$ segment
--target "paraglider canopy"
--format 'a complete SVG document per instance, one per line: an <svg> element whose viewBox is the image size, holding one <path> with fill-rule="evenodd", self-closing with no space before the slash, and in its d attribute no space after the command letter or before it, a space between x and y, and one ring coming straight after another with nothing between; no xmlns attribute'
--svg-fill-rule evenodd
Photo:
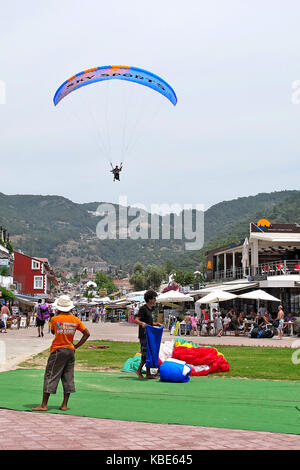
<svg viewBox="0 0 300 470"><path fill-rule="evenodd" d="M93 68L83 71L73 76L67 80L60 86L56 92L53 100L55 106L65 97L72 92L86 85L97 82L114 79L125 80L137 83L151 88L164 96L175 106L177 102L177 98L175 93L171 86L160 77L148 71L139 68L128 66L115 66L110 65Z"/></svg>

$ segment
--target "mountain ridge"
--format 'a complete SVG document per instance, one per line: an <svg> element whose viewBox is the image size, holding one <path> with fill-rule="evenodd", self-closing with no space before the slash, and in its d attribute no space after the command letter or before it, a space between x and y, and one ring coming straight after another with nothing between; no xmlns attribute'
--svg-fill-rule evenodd
<svg viewBox="0 0 300 470"><path fill-rule="evenodd" d="M188 269L196 268L204 258L204 252L210 248L243 238L249 234L249 223L256 221L263 217L268 218L271 222L292 223L300 222L300 190L285 190L242 197L217 203L204 212L204 248L192 251L185 250L185 239L167 239L135 239L98 240L96 233L96 228L99 221L104 220L92 214L101 205L108 204L115 208L118 218L119 204L104 202L76 203L62 196L52 195L45 196L35 195L6 195L0 192L0 225L7 229L15 250L21 250L30 256L47 257L52 265L59 269L76 270L83 266L91 266L95 263L104 261L109 265L128 270L138 261L145 265L150 264L164 264L168 259L177 267ZM174 214L159 217L160 231L170 219L171 223L171 234L175 224ZM135 220L135 216L128 217L129 224ZM195 210L192 214L195 225ZM144 216L150 218L150 214L146 212Z"/></svg>

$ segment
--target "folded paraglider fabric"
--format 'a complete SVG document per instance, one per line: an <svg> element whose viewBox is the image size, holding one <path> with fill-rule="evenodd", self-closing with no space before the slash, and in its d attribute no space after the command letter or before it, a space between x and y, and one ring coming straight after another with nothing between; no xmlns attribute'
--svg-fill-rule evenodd
<svg viewBox="0 0 300 470"><path fill-rule="evenodd" d="M146 325L147 348L146 363L146 367L151 368L159 368L159 353L162 336L163 331L163 327L153 327L149 325Z"/></svg>
<svg viewBox="0 0 300 470"><path fill-rule="evenodd" d="M122 372L133 372L137 371L139 366L141 362L141 354L138 353L132 358L127 359L122 368Z"/></svg>
<svg viewBox="0 0 300 470"><path fill-rule="evenodd" d="M163 343L161 343L160 348L159 355L159 359L161 362L162 363L169 358L171 358L173 353L174 347L174 340L170 341L167 341Z"/></svg>
<svg viewBox="0 0 300 470"><path fill-rule="evenodd" d="M174 348L173 354L172 358L178 359L184 361L192 367L191 376L207 375L209 373L225 372L229 370L230 366L222 354L218 352L216 348L210 347L206 347L202 346L196 347L189 347L179 346ZM204 368L194 367L196 366L209 366Z"/></svg>
<svg viewBox="0 0 300 470"><path fill-rule="evenodd" d="M166 382L175 382L184 383L189 381L190 379L189 375L191 371L191 367L183 361L178 360L174 359L167 359L160 367L160 380Z"/></svg>

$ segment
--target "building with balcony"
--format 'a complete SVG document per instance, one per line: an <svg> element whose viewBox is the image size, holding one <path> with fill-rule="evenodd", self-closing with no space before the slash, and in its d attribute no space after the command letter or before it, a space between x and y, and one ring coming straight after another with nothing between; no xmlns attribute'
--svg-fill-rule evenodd
<svg viewBox="0 0 300 470"><path fill-rule="evenodd" d="M251 283L256 283L257 287L266 290L276 297L280 298L286 310L295 314L300 313L300 224L273 224L268 221L265 220L250 224L249 236L239 242L230 244L206 252L207 266L207 280L213 283L220 283L220 287L225 283L241 280Z"/></svg>

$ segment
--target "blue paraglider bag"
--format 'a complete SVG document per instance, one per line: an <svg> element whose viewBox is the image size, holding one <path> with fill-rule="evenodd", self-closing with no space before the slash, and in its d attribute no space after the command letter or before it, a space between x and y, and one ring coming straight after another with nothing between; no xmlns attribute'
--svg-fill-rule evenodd
<svg viewBox="0 0 300 470"><path fill-rule="evenodd" d="M191 371L191 367L184 362L176 359L171 359L166 360L160 367L159 371L160 375L160 380L167 382L179 382L181 383L188 382L190 379L189 375Z"/></svg>
<svg viewBox="0 0 300 470"><path fill-rule="evenodd" d="M158 369L159 365L159 353L160 347L163 331L163 327L153 327L149 325L146 325L147 350L146 361L146 367L151 368Z"/></svg>

